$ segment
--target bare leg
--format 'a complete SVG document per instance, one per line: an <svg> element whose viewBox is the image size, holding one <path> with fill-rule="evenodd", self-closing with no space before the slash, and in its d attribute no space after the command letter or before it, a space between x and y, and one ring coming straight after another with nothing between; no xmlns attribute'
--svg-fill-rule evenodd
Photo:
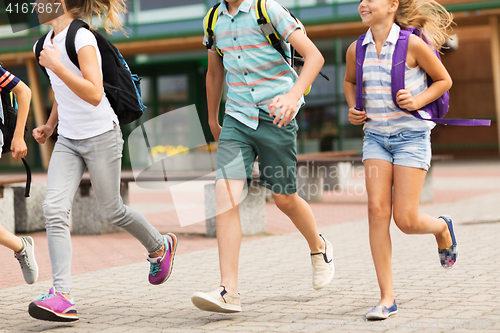
<svg viewBox="0 0 500 333"><path fill-rule="evenodd" d="M241 243L241 229L240 218L238 209L241 196L244 185L244 180L224 179L219 179L216 184L215 194L216 200L216 228L221 276L221 283L229 293L238 293L238 276L239 254Z"/></svg>
<svg viewBox="0 0 500 333"><path fill-rule="evenodd" d="M427 171L421 169L396 165L394 168L394 204L393 212L396 225L406 234L434 234L439 248L443 249L452 245L452 238L446 223L443 219L440 219L424 214L418 212L420 195Z"/></svg>
<svg viewBox="0 0 500 333"><path fill-rule="evenodd" d="M375 268L381 294L381 298L378 305L392 306L394 299L392 268L392 247L390 235L390 227L392 203L392 195L393 167L392 163L383 160L371 159L367 159L364 163L365 169L366 184L368 199L369 233L370 245Z"/></svg>
<svg viewBox="0 0 500 333"><path fill-rule="evenodd" d="M311 209L307 202L295 193L290 195L273 193L276 204L279 209L291 219L294 224L304 237L308 243L311 253L325 252L325 243L319 235L315 219Z"/></svg>
<svg viewBox="0 0 500 333"><path fill-rule="evenodd" d="M0 226L0 245L2 245L14 251L14 252L18 252L22 249L23 245L22 240L7 230L2 226Z"/></svg>

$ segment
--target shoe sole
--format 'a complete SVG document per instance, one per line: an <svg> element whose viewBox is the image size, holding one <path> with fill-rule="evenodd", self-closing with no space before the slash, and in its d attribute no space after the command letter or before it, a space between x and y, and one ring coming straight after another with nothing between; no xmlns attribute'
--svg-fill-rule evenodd
<svg viewBox="0 0 500 333"><path fill-rule="evenodd" d="M241 312L241 306L234 305L222 303L203 293L198 292L194 294L191 298L192 303L198 308L205 311L224 313L232 313Z"/></svg>
<svg viewBox="0 0 500 333"><path fill-rule="evenodd" d="M366 319L369 320L381 320L386 319L392 315L396 314L399 311L397 310L392 312L387 315L377 314L373 314L369 316L367 314Z"/></svg>
<svg viewBox="0 0 500 333"><path fill-rule="evenodd" d="M169 278L173 270L174 259L177 246L178 242L176 235L172 233L167 233L167 235L169 235L173 241L173 248L171 252L170 261L170 270L164 282Z"/></svg>
<svg viewBox="0 0 500 333"><path fill-rule="evenodd" d="M75 315L69 316L61 314L58 314L51 310L44 308L40 307L33 303L30 303L28 311L31 316L36 319L48 321L59 322L74 322L80 319Z"/></svg>
<svg viewBox="0 0 500 333"><path fill-rule="evenodd" d="M32 246L32 250L30 254L29 255L33 260L32 264L34 265L34 269L36 273L35 278L32 282L26 281L26 278L25 281L28 284L33 284L37 282L38 276L38 272L39 274L37 263L35 257L35 252L34 248L35 246L32 237L28 236L24 236L25 239L29 239L30 241L30 245Z"/></svg>

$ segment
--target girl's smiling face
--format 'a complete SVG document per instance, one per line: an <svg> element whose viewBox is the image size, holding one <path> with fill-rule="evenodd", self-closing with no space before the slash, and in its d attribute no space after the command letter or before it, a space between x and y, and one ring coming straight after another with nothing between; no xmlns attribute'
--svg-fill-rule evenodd
<svg viewBox="0 0 500 333"><path fill-rule="evenodd" d="M397 9L399 4L397 0L360 0L360 3L358 7L358 11L364 24L371 26L375 24L384 22L389 19L394 20L394 14Z"/></svg>

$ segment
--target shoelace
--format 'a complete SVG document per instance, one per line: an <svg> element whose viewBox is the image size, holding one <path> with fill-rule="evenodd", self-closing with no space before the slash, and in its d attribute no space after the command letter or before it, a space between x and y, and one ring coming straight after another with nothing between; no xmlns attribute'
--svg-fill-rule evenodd
<svg viewBox="0 0 500 333"><path fill-rule="evenodd" d="M151 264L150 271L150 273L152 276L156 276L156 274L161 271L163 271L160 268L160 263L156 264Z"/></svg>
<svg viewBox="0 0 500 333"><path fill-rule="evenodd" d="M21 268L28 267L30 266L29 262L25 259L27 259L27 256L25 252L20 252L22 253L15 253L15 258L19 261Z"/></svg>
<svg viewBox="0 0 500 333"><path fill-rule="evenodd" d="M43 301L52 297L56 296L56 294L40 294L35 300L39 301Z"/></svg>

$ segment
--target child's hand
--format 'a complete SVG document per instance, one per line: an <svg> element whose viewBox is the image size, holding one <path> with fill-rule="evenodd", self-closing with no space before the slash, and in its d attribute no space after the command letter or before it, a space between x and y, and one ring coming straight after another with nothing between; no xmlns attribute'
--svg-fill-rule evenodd
<svg viewBox="0 0 500 333"><path fill-rule="evenodd" d="M402 89L397 92L396 98L397 104L398 104L400 108L405 109L409 111L414 111L419 109L420 107L418 104L416 97L413 97L411 93L407 90L406 89Z"/></svg>
<svg viewBox="0 0 500 333"><path fill-rule="evenodd" d="M353 107L349 109L349 111L348 118L351 124L356 125L360 125L366 123L367 119L368 119L367 116L366 111L359 111Z"/></svg>
<svg viewBox="0 0 500 333"><path fill-rule="evenodd" d="M210 124L210 129L215 140L217 143L219 140L219 139L221 131L222 128L218 122L214 124Z"/></svg>
<svg viewBox="0 0 500 333"><path fill-rule="evenodd" d="M38 143L43 144L46 142L47 138L51 136L52 135L54 130L51 126L47 125L42 125L38 127L34 129L33 128L32 134L35 139Z"/></svg>
<svg viewBox="0 0 500 333"><path fill-rule="evenodd" d="M60 63L60 52L57 45L48 45L41 51L39 61L40 65L53 71L54 71L55 66L56 68Z"/></svg>
<svg viewBox="0 0 500 333"><path fill-rule="evenodd" d="M271 102L267 105L270 112L270 117L275 117L273 123L278 125L278 127L286 126L290 123L294 116L296 111L300 106L298 102L300 98L293 97L288 94L279 95L272 99ZM276 113L277 109L280 112Z"/></svg>
<svg viewBox="0 0 500 333"><path fill-rule="evenodd" d="M23 138L19 138L15 137L12 140L10 150L11 148L13 158L16 159L20 159L26 156L27 154L27 147L25 142Z"/></svg>

